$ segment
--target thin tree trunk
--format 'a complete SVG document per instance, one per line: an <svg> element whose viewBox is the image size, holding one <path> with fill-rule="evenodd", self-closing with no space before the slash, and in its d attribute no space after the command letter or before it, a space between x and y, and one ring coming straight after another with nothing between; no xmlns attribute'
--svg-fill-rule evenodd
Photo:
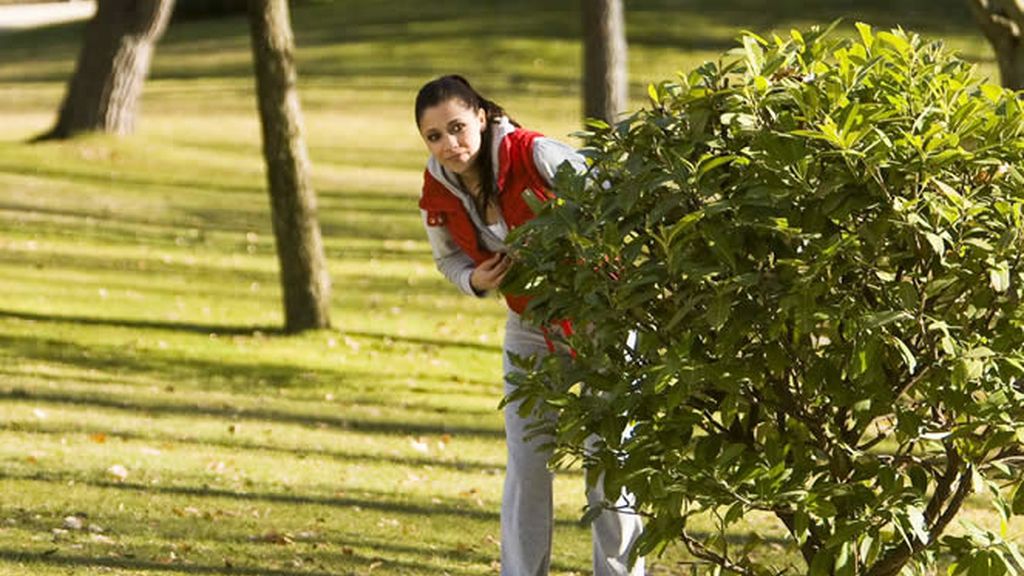
<svg viewBox="0 0 1024 576"><path fill-rule="evenodd" d="M144 82L148 74L155 45L165 30L173 8L174 0L102 0L97 3L97 11L86 27L83 45L55 126L48 132L38 136L36 140L63 139L82 132L102 132L123 135L133 132Z"/></svg>
<svg viewBox="0 0 1024 576"><path fill-rule="evenodd" d="M995 52L999 68L1002 86L1016 90L1024 89L1024 0L967 0L972 13Z"/></svg>
<svg viewBox="0 0 1024 576"><path fill-rule="evenodd" d="M582 0L581 10L584 41L584 73L583 84L585 117L599 118L612 124L626 109L628 94L627 87L627 48L622 0Z"/></svg>
<svg viewBox="0 0 1024 576"><path fill-rule="evenodd" d="M287 0L249 0L249 13L258 102L263 134L263 149L267 171L274 230L281 273L285 314L285 330L290 332L329 327L330 284L317 217L316 196L309 179L310 164L303 136L302 117L296 82L297 75L294 63L294 45Z"/></svg>

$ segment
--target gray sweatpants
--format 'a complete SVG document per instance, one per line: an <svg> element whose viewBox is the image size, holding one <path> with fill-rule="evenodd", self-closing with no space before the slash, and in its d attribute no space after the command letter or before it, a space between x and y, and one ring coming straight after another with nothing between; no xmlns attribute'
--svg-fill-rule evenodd
<svg viewBox="0 0 1024 576"><path fill-rule="evenodd" d="M552 473L547 466L550 450L538 451L537 446L544 441L537 437L527 442L524 438L535 415L525 418L518 416L519 402L505 406L505 421L508 456L501 514L501 576L544 576L548 574L551 555L553 524ZM642 576L644 572L643 558L638 560L632 571L628 570L628 552L642 530L638 515L605 510L594 522L592 527L594 576ZM511 362L509 353L521 356L547 355L549 351L542 331L523 322L515 312L509 311L505 335L504 352L505 393L512 391L507 376L520 369ZM599 481L597 486L587 488L588 503L599 503L605 498ZM624 504L624 499L615 504Z"/></svg>

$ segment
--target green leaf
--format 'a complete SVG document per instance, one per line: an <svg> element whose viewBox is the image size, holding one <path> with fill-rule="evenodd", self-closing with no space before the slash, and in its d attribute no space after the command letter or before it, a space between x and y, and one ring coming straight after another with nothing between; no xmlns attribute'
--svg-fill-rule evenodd
<svg viewBox="0 0 1024 576"><path fill-rule="evenodd" d="M1010 287L1010 277L1009 264L1005 261L999 261L994 267L989 270L990 285L995 292L1004 292Z"/></svg>
<svg viewBox="0 0 1024 576"><path fill-rule="evenodd" d="M872 32L871 26L862 22L856 22L855 25L865 47L870 51L872 44L873 46L874 38Z"/></svg>
<svg viewBox="0 0 1024 576"><path fill-rule="evenodd" d="M878 40L882 41L896 49L901 55L908 55L912 49L910 44L905 37L901 35L883 31L878 33L876 36Z"/></svg>
<svg viewBox="0 0 1024 576"><path fill-rule="evenodd" d="M834 561L834 557L829 549L821 549L816 553L811 562L809 569L808 576L831 576Z"/></svg>
<svg viewBox="0 0 1024 576"><path fill-rule="evenodd" d="M879 328L897 322L905 320L912 320L914 316L904 311L885 311L872 313L865 315L863 319L865 328L872 329Z"/></svg>
<svg viewBox="0 0 1024 576"><path fill-rule="evenodd" d="M891 335L887 337L887 339L891 345L897 349L902 359L910 374L914 374L917 366L917 361L913 353L901 339Z"/></svg>
<svg viewBox="0 0 1024 576"><path fill-rule="evenodd" d="M959 388L963 388L967 384L976 380L982 376L984 370L984 366L983 362L977 359L969 358L960 358L954 366L951 377L952 383Z"/></svg>
<svg viewBox="0 0 1024 576"><path fill-rule="evenodd" d="M990 101L994 103L999 102L1002 98L1004 94L1004 89L1000 86L989 84L985 84L979 87L983 95Z"/></svg>
<svg viewBox="0 0 1024 576"><path fill-rule="evenodd" d="M934 254L935 254L941 257L945 254L945 244L943 239L940 235L930 232L926 232L925 237Z"/></svg>
<svg viewBox="0 0 1024 576"><path fill-rule="evenodd" d="M702 180L705 175L716 168L730 163L738 159L738 157L734 155L729 155L725 156L708 156L701 159L697 166L696 175L696 180L698 181Z"/></svg>
<svg viewBox="0 0 1024 576"><path fill-rule="evenodd" d="M654 106L660 106L660 99L657 87L654 83L649 83L647 88L649 98Z"/></svg>
<svg viewBox="0 0 1024 576"><path fill-rule="evenodd" d="M852 553L852 548L853 542L847 541L842 544L837 553L834 565L834 576L854 576L856 573L856 565L854 556Z"/></svg>
<svg viewBox="0 0 1024 576"><path fill-rule="evenodd" d="M705 217L705 210L697 210L684 216L670 228L666 238L666 245L671 246L678 235L687 230Z"/></svg>
<svg viewBox="0 0 1024 576"><path fill-rule="evenodd" d="M1012 504L1011 508L1014 515L1024 515L1024 480L1018 482L1013 493Z"/></svg>
<svg viewBox="0 0 1024 576"><path fill-rule="evenodd" d="M724 523L728 526L743 518L746 508L742 502L737 502L730 506L724 517Z"/></svg>
<svg viewBox="0 0 1024 576"><path fill-rule="evenodd" d="M760 74L764 63L764 52L759 41L759 37L747 31L742 38L743 48L746 55L746 61L748 68L748 74L755 76Z"/></svg>
<svg viewBox="0 0 1024 576"><path fill-rule="evenodd" d="M931 181L940 192L956 206L962 209L965 205L965 201L963 195L954 188L937 178L933 178Z"/></svg>
<svg viewBox="0 0 1024 576"><path fill-rule="evenodd" d="M912 531L918 540L926 544L930 541L929 533L927 528L927 524L923 512L916 507L912 507L907 510L907 518Z"/></svg>

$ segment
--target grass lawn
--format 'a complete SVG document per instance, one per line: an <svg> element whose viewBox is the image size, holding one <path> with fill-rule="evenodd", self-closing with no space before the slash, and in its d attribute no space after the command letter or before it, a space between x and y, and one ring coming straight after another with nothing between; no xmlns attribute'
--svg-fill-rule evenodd
<svg viewBox="0 0 1024 576"><path fill-rule="evenodd" d="M444 72L461 71L527 126L569 141L580 114L578 24L571 3L474 1L431 2L341 0L300 4L293 12L308 142L333 283L332 330L285 338L262 164L246 23L238 18L173 24L157 51L136 136L121 140L99 137L39 145L23 143L52 123L78 48L82 24L0 35L0 574L244 574L249 575L496 574L499 508L504 454L500 400L500 346L504 309L499 300L463 298L436 273L415 209L425 152L412 121L412 100L419 84ZM958 0L903 2L899 13L883 1L630 0L629 7L631 90L639 107L646 85L720 54L743 27L763 32L846 17L886 25L900 23L946 40L994 75L987 49ZM577 522L582 504L582 474L561 472L556 481L555 575L589 572L589 532ZM752 517L737 538L760 534L763 554L793 555L773 522ZM649 561L651 574L690 574L682 550ZM978 502L967 514L980 523L992 523Z"/></svg>

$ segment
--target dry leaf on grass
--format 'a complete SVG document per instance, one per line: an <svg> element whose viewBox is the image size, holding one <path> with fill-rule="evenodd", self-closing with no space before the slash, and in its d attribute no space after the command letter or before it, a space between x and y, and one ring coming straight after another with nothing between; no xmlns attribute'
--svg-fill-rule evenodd
<svg viewBox="0 0 1024 576"><path fill-rule="evenodd" d="M107 474L113 477L119 481L123 481L127 479L129 473L126 467L120 464L116 464L107 469Z"/></svg>
<svg viewBox="0 0 1024 576"><path fill-rule="evenodd" d="M256 542L279 545L290 545L294 543L294 539L292 535L271 530L261 535L251 537L250 540Z"/></svg>
<svg viewBox="0 0 1024 576"><path fill-rule="evenodd" d="M429 448L427 444L420 437L415 438L411 439L411 444L412 448L418 452L425 454L429 452Z"/></svg>

